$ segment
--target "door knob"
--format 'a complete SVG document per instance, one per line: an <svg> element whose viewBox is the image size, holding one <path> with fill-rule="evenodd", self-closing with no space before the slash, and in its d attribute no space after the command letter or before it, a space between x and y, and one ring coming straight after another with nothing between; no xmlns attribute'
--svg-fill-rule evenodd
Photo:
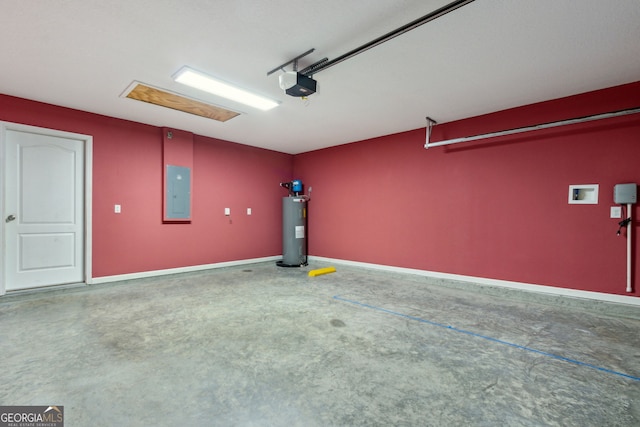
<svg viewBox="0 0 640 427"><path fill-rule="evenodd" d="M9 215L6 219L5 222L7 222L7 223L15 220L17 218L13 215Z"/></svg>

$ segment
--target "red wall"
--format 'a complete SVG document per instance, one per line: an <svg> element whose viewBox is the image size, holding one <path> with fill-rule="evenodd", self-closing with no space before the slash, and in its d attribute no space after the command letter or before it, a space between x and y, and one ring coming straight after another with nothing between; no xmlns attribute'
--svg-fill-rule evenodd
<svg viewBox="0 0 640 427"><path fill-rule="evenodd" d="M294 176L313 188L309 208L309 254L318 256L456 274L626 295L626 236L616 237L618 219L609 218L614 183L640 182L640 114L627 116L424 150L425 130L421 129L297 155L294 160ZM640 86L640 82L609 89L532 105L436 126L431 141L468 136L640 106ZM598 205L568 205L568 187L572 184L600 184ZM638 219L634 223L634 266L639 266L640 250L637 245ZM638 268L634 267L634 295L639 296Z"/></svg>
<svg viewBox="0 0 640 427"><path fill-rule="evenodd" d="M281 198L284 194L278 183L291 179L293 156L199 136L193 136L192 207L192 223L162 224L163 129L8 96L0 95L0 120L89 135L93 136L93 277L98 277L271 256L281 255ZM114 214L114 204L122 205L122 214ZM231 217L224 217L224 207L231 208ZM246 216L246 207L252 207L252 216Z"/></svg>
<svg viewBox="0 0 640 427"><path fill-rule="evenodd" d="M294 156L193 135L193 186L192 223L162 224L163 129L8 96L0 95L0 120L93 135L93 277L97 277L279 255L281 251L281 189L278 184L296 177L313 189L309 213L309 253L316 256L625 295L626 236L616 237L618 219L609 218L614 183L640 182L640 114L424 150L424 128ZM436 126L431 141L478 134L640 106L640 82ZM568 205L569 184L600 184L600 200L598 205ZM639 226L634 220L634 294L638 296ZM122 214L113 213L113 204L122 204ZM223 216L225 206L231 208L231 218ZM252 207L253 215L247 217L245 208Z"/></svg>

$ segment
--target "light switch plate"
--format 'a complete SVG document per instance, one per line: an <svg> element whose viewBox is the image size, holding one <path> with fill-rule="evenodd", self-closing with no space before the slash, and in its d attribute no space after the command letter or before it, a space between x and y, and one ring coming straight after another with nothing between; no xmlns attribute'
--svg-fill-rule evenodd
<svg viewBox="0 0 640 427"><path fill-rule="evenodd" d="M252 210L251 208L247 208L247 215L251 215L252 214Z"/></svg>
<svg viewBox="0 0 640 427"><path fill-rule="evenodd" d="M117 204L115 205L114 206L114 213L121 213L121 205Z"/></svg>
<svg viewBox="0 0 640 427"><path fill-rule="evenodd" d="M230 214L230 208L225 208L224 211L225 216L229 216Z"/></svg>
<svg viewBox="0 0 640 427"><path fill-rule="evenodd" d="M610 218L621 218L622 216L621 206L612 206L610 209Z"/></svg>

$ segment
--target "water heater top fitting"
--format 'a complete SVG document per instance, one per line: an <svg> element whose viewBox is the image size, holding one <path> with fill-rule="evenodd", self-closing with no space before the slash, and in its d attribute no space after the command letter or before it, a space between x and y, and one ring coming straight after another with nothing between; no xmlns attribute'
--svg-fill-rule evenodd
<svg viewBox="0 0 640 427"><path fill-rule="evenodd" d="M303 184L301 180L297 179L294 180L290 182L284 182L280 183L280 187L281 186L288 189L289 191L289 195L292 196L299 196L303 191Z"/></svg>

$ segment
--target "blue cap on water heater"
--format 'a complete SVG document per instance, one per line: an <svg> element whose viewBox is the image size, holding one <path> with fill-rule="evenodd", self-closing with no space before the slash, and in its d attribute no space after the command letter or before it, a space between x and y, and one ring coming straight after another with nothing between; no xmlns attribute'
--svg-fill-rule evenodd
<svg viewBox="0 0 640 427"><path fill-rule="evenodd" d="M303 191L302 185L302 181L297 179L292 181L292 186L291 190L294 192L298 193Z"/></svg>

